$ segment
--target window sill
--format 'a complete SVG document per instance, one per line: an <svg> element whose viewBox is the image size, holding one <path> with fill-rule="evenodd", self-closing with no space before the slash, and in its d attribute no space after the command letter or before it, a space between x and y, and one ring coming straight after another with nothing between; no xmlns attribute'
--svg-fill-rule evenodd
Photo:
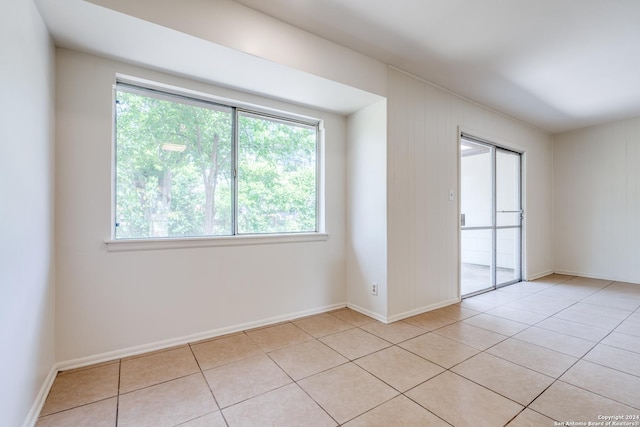
<svg viewBox="0 0 640 427"><path fill-rule="evenodd" d="M169 238L161 239L137 239L105 240L106 247L108 252L134 251L191 248L256 245L294 243L324 241L328 240L329 235L325 233L297 233L293 234L261 235L222 236L216 237Z"/></svg>

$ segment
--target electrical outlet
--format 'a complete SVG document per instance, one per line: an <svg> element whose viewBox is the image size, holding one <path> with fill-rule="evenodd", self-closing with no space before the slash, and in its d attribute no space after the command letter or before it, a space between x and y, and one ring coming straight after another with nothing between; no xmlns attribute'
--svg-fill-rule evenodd
<svg viewBox="0 0 640 427"><path fill-rule="evenodd" d="M378 294L378 285L377 283L373 283L371 290L372 295L377 296Z"/></svg>

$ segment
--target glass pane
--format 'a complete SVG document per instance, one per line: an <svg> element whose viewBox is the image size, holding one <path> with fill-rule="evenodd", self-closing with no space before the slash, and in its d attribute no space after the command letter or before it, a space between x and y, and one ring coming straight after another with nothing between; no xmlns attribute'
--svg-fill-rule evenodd
<svg viewBox="0 0 640 427"><path fill-rule="evenodd" d="M507 283L515 280L519 280L521 276L520 271L520 228L498 229L497 232L496 262L497 266L496 271L496 277L498 286L502 283Z"/></svg>
<svg viewBox="0 0 640 427"><path fill-rule="evenodd" d="M493 246L492 241L492 230L461 230L461 294L465 295L492 287L491 271Z"/></svg>
<svg viewBox="0 0 640 427"><path fill-rule="evenodd" d="M492 226L492 221L492 148L463 139L461 139L461 224L468 227L485 226Z"/></svg>
<svg viewBox="0 0 640 427"><path fill-rule="evenodd" d="M521 216L520 212L520 155L498 149L496 155L496 226L520 225Z"/></svg>
<svg viewBox="0 0 640 427"><path fill-rule="evenodd" d="M238 120L238 233L249 233L316 232L316 128L255 115L241 114Z"/></svg>
<svg viewBox="0 0 640 427"><path fill-rule="evenodd" d="M118 89L116 111L116 218L115 237L120 239L127 238L157 238L232 234L231 220L232 214L232 162L231 156L232 114L229 108L206 107L202 102L191 102L165 94L160 98Z"/></svg>

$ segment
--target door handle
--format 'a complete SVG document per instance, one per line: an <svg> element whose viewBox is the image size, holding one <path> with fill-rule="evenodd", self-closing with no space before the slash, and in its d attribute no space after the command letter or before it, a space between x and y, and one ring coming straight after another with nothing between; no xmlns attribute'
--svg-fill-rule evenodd
<svg viewBox="0 0 640 427"><path fill-rule="evenodd" d="M460 223L461 227L464 227L466 224L466 215L463 213L461 213L460 216Z"/></svg>

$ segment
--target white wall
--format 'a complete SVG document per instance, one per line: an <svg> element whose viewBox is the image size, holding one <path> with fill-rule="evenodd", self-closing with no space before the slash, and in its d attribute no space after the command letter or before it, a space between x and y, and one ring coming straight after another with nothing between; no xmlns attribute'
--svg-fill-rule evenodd
<svg viewBox="0 0 640 427"><path fill-rule="evenodd" d="M8 0L0 3L0 85L4 100L0 105L0 142L2 149L0 160L0 317L0 340L3 349L0 359L3 370L0 382L0 412L3 426L20 426L33 416L34 404L54 365L54 330L53 175L53 47L45 27L33 3L25 0Z"/></svg>
<svg viewBox="0 0 640 427"><path fill-rule="evenodd" d="M347 165L348 227L347 264L347 301L355 309L380 319L387 319L387 176L386 101L382 101L349 116L348 121ZM371 289L374 282L379 285L378 296L372 295Z"/></svg>
<svg viewBox="0 0 640 427"><path fill-rule="evenodd" d="M640 117L635 119L617 122L554 135L554 249L555 271L585 276L640 283Z"/></svg>
<svg viewBox="0 0 640 427"><path fill-rule="evenodd" d="M390 319L400 318L457 300L459 295L458 284L459 241L458 234L458 132L460 127L468 133L520 151L524 151L525 225L524 255L525 261L524 277L529 279L550 273L553 267L552 252L551 219L552 149L550 136L527 125L454 95L390 67L389 72L388 103L388 314ZM450 189L457 193L453 201L448 200Z"/></svg>
<svg viewBox="0 0 640 427"><path fill-rule="evenodd" d="M159 73L74 51L58 49L56 54L57 72L56 188L57 312L56 320L57 358L61 362L149 345L191 335L263 322L346 303L346 229L345 161L346 153L346 118L337 115L295 107ZM326 229L330 236L327 241L302 243L124 252L106 252L104 241L110 233L112 106L112 86L117 72L222 96L317 117L325 121Z"/></svg>

